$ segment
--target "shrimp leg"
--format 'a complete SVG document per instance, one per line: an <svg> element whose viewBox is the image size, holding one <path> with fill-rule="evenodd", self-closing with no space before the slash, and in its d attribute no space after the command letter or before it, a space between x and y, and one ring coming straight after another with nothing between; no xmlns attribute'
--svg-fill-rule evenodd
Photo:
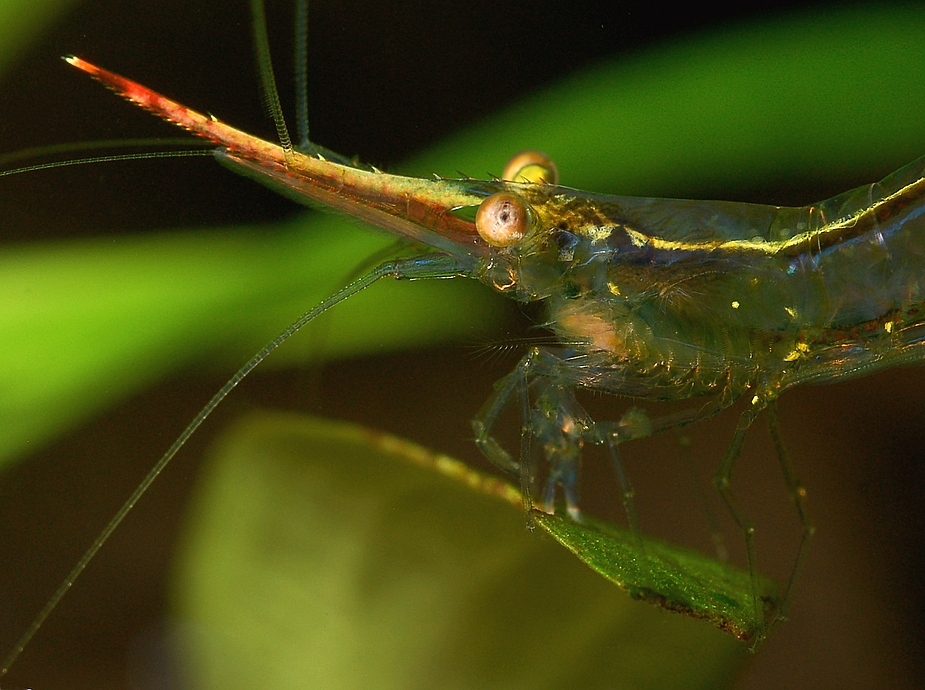
<svg viewBox="0 0 925 690"><path fill-rule="evenodd" d="M754 396L750 404L740 416L731 442L726 451L722 462L712 481L743 536L746 549L746 554L751 583L753 604L761 629L755 640L762 640L765 635L765 618L761 601L758 576L757 553L754 524L739 507L731 487L731 475L736 463L740 456L746 435L759 414L768 408L770 402L768 397L759 393Z"/></svg>
<svg viewBox="0 0 925 690"><path fill-rule="evenodd" d="M553 512L558 487L562 488L568 513L573 519L580 520L578 485L582 449L586 442L607 446L614 472L620 487L621 496L629 527L638 538L640 533L633 488L623 465L617 446L623 442L649 436L710 418L733 403L739 395L730 384L705 404L650 420L640 409L632 408L618 421L595 422L576 399L573 386L568 385L574 366L556 352L534 347L518 364L512 372L497 382L494 392L472 421L476 443L485 456L500 468L519 476L525 508L529 512L533 507L533 487L537 464L532 449L536 441L543 449L549 468L543 493L543 510ZM491 432L500 416L515 396L519 402L522 422L520 459L517 463Z"/></svg>
<svg viewBox="0 0 925 690"><path fill-rule="evenodd" d="M498 381L493 394L476 415L472 423L476 443L485 456L499 467L520 477L525 510L532 510L532 490L536 464L533 458L532 441L540 441L551 468L544 493L544 509L552 513L557 485L563 487L569 514L575 519L579 519L577 484L581 450L586 435L594 424L578 402L569 388L560 386L555 374L561 370L561 360L549 351L533 348L518 364L514 371ZM491 434L494 425L515 394L520 402L522 422L521 453L519 462L514 462L511 456ZM535 401L530 400L530 387L537 389Z"/></svg>
<svg viewBox="0 0 925 690"><path fill-rule="evenodd" d="M795 467L783 442L780 429L777 401L773 400L768 403L766 415L769 428L784 478L786 489L795 505L801 525L801 539L784 595L779 606L777 616L772 624L786 619L792 600L792 595L807 558L809 544L815 532L815 528L807 508L807 493L796 473Z"/></svg>

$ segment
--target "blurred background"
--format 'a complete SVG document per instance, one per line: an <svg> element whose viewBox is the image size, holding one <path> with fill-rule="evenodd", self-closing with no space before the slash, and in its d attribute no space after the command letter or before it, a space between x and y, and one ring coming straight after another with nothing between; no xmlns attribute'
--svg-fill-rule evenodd
<svg viewBox="0 0 925 690"><path fill-rule="evenodd" d="M738 14L684 16L636 3L537 2L512 4L318 1L311 3L309 94L313 141L389 170L447 136L578 70L612 59L636 60L651 51L713 33L734 35L795 16L783 3L754 3ZM782 427L809 494L818 531L791 615L743 670L737 688L920 687L925 680L922 568L925 539L922 393L925 375L916 367L834 385L789 392L781 402ZM41 631L10 675L10 684L46 688L129 688L125 660L134 641L161 625L172 549L201 457L211 438L243 411L263 405L363 422L484 467L470 436L469 421L499 379L518 361L520 348L487 357L475 353L487 336L478 334L451 344L350 358L303 369L259 372L235 392L113 538ZM0 152L64 142L176 134L66 67L59 56L75 53L272 140L273 128L262 107L246 2L74 2L15 56L0 75ZM40 447L0 475L0 646L4 654L66 572L163 450L251 350L215 350L214 357L178 372ZM9 245L282 220L304 210L204 158L76 167L0 179L0 241ZM867 164L819 161L792 176L780 168L763 177L749 171L675 175L595 191L659 196L730 199L783 205L808 203L880 178L925 152L925 135L902 144L872 145ZM699 518L700 504L689 490L676 435L627 448L627 465L636 486L644 530L707 550L710 537ZM760 559L775 576L786 577L798 534L766 432L759 424L749 441L735 487L759 528ZM270 37L284 109L292 112L290 3L273 2L269 8ZM709 477L735 425L735 411L690 432L693 457L703 477ZM595 512L620 519L608 473L590 462L584 491ZM487 342L501 342L527 334L534 312L504 304ZM624 402L595 398L588 403L598 416L616 417ZM809 88L794 92L793 109L825 109ZM512 150L499 150L494 169L461 171L475 176L499 172ZM827 5L799 3L803 13L829 14ZM887 15L904 7L863 5ZM774 145L789 151L799 145L785 138ZM734 532L726 526L734 557L739 556ZM578 178L559 166L564 185Z"/></svg>

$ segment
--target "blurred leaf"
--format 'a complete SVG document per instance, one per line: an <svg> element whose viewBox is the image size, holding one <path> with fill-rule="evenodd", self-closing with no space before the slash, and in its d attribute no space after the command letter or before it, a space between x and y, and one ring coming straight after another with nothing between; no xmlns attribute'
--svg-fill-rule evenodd
<svg viewBox="0 0 925 690"><path fill-rule="evenodd" d="M310 230L301 222L275 228L224 228L220 230L161 233L152 237L109 238L7 248L0 260L0 319L6 364L0 372L0 418L6 420L0 442L1 460L113 403L176 369L232 351L236 367L243 353L255 352L301 312L340 288L360 260L383 246L381 239L357 231L344 232L339 218L316 218ZM311 338L311 332L280 351L276 364L291 361L294 351L305 361L423 344L480 331L498 315L497 302L469 281L434 281L423 291L415 285L385 281L323 316L323 338Z"/></svg>
<svg viewBox="0 0 925 690"><path fill-rule="evenodd" d="M614 60L583 71L528 98L485 123L466 130L417 159L412 171L451 174L460 169L478 177L487 169L498 173L506 155L525 148L541 148L555 160L564 185L623 195L674 196L716 187L753 193L781 181L793 187L805 182L818 182L820 176L850 176L850 170L881 166L896 167L924 154L923 135L917 119L925 103L925 92L911 85L925 65L925 19L919 5L895 3L809 9L738 24L676 40L630 58Z"/></svg>
<svg viewBox="0 0 925 690"><path fill-rule="evenodd" d="M0 76L8 64L13 63L18 53L67 10L77 0L0 0Z"/></svg>
<svg viewBox="0 0 925 690"><path fill-rule="evenodd" d="M681 616L672 616L623 595L552 541L527 531L519 498L514 488L405 441L346 424L282 413L266 413L243 420L222 440L203 481L182 553L176 590L181 623L175 641L184 651L192 688L374 688L592 687L717 688L730 685L746 648L721 631Z"/></svg>

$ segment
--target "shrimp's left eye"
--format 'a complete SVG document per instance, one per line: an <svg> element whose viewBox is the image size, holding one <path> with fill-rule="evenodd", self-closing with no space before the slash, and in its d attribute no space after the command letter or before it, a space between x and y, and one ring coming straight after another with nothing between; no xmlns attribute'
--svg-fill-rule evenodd
<svg viewBox="0 0 925 690"><path fill-rule="evenodd" d="M507 164L502 175L502 179L522 183L547 184L554 185L558 184L558 171L553 161L547 154L533 150L525 150L512 157Z"/></svg>
<svg viewBox="0 0 925 690"><path fill-rule="evenodd" d="M484 200L479 207L475 219L476 228L480 236L492 246L501 247L508 247L517 243L525 236L531 223L530 212L526 204L517 196L507 193L497 193Z"/></svg>

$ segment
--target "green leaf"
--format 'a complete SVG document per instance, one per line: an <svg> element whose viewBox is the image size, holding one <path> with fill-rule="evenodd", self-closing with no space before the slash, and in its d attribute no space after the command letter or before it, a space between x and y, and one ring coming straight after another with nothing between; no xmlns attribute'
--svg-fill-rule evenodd
<svg viewBox="0 0 925 690"><path fill-rule="evenodd" d="M383 247L383 239L354 230L345 232L338 218L324 217L271 228L224 228L219 231L163 232L153 236L75 241L48 245L32 244L7 249L0 258L0 320L5 342L5 365L0 372L0 417L7 421L0 442L0 461L154 382L179 367L191 365L206 357L224 362L223 352L231 352L239 365L242 352L255 352L305 309L338 290L363 258ZM415 285L386 281L318 319L323 337L312 337L311 330L282 349L273 363L279 366L424 344L478 332L497 319L499 302L470 281L434 281L422 290Z"/></svg>
<svg viewBox="0 0 925 690"><path fill-rule="evenodd" d="M644 536L637 539L629 529L584 516L582 523L534 510L534 517L538 524L591 568L627 592L635 599L643 600L669 610L705 620L741 640L756 646L760 643L768 626L773 622L780 600L777 584L769 579L761 579L762 601L764 605L763 618L757 618L753 602L750 576L748 572L699 553Z"/></svg>
<svg viewBox="0 0 925 690"><path fill-rule="evenodd" d="M547 152L557 164L563 185L622 195L672 196L719 188L754 194L780 181L792 188L818 183L820 176L845 176L849 171L885 165L892 168L923 155L921 127L917 124L925 93L909 85L925 66L925 18L916 4L867 5L819 8L762 18L675 40L635 56L613 60L581 72L524 100L482 124L465 130L420 157L411 170L440 172L498 170L504 153L535 147Z"/></svg>
<svg viewBox="0 0 925 690"><path fill-rule="evenodd" d="M8 64L12 63L21 51L32 41L36 40L40 34L72 5L76 4L76 0L0 0L0 75Z"/></svg>
<svg viewBox="0 0 925 690"><path fill-rule="evenodd" d="M175 640L183 649L192 688L374 688L587 687L714 688L730 684L746 648L718 630L682 616L672 616L625 596L549 539L527 531L518 493L506 483L474 472L461 463L399 439L352 425L282 413L263 413L242 420L221 442L204 478L182 552L175 591L180 621Z"/></svg>

